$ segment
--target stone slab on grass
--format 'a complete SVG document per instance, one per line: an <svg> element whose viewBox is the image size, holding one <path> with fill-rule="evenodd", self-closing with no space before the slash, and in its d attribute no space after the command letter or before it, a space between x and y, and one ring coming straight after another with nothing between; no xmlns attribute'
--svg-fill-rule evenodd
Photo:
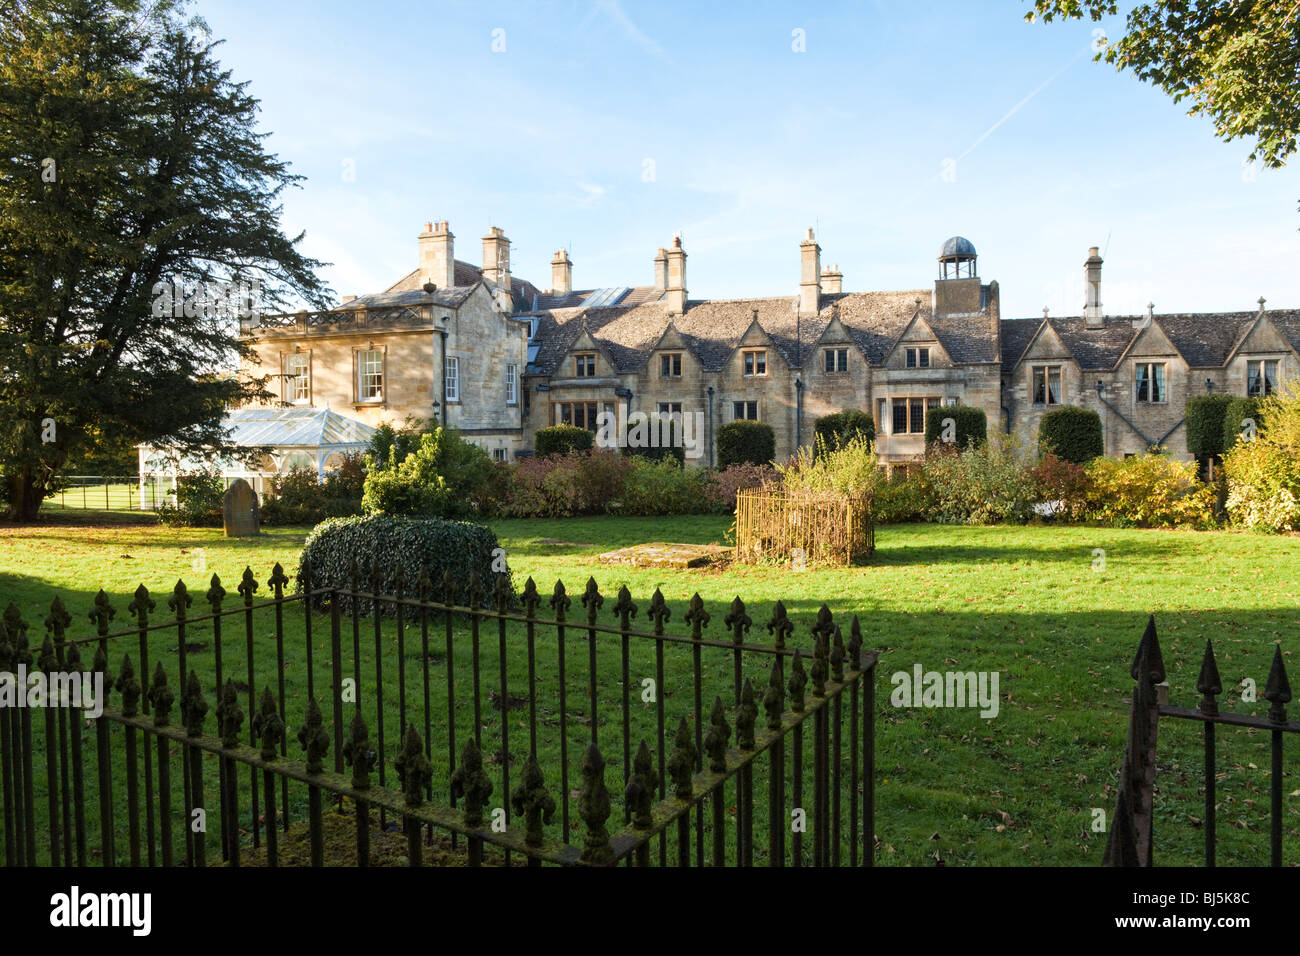
<svg viewBox="0 0 1300 956"><path fill-rule="evenodd" d="M702 567L729 558L732 552L731 548L713 544L688 544L655 542L626 547L598 555L597 560L604 564L619 564L640 567L693 568Z"/></svg>

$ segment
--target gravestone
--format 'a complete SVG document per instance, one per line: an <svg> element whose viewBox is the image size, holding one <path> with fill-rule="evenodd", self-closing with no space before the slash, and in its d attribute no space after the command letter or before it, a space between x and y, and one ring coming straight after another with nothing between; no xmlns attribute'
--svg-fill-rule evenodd
<svg viewBox="0 0 1300 956"><path fill-rule="evenodd" d="M226 491L224 498L223 520L225 537L257 536L260 532L260 521L258 499L256 494L246 480L241 478L235 480Z"/></svg>

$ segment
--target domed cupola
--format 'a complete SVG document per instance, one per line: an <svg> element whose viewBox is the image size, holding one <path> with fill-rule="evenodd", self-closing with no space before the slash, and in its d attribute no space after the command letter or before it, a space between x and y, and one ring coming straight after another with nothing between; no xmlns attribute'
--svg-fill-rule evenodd
<svg viewBox="0 0 1300 956"><path fill-rule="evenodd" d="M950 279L973 278L977 276L977 252L972 242L962 236L954 236L944 243L938 258L940 279Z"/></svg>

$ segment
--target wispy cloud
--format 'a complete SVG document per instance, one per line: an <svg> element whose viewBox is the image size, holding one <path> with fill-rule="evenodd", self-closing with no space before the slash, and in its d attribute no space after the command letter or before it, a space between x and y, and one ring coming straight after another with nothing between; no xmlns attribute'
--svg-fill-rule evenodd
<svg viewBox="0 0 1300 956"><path fill-rule="evenodd" d="M657 42L640 29L623 8L619 0L597 0L594 9L602 14L622 30L626 37L654 56L671 62L671 58Z"/></svg>

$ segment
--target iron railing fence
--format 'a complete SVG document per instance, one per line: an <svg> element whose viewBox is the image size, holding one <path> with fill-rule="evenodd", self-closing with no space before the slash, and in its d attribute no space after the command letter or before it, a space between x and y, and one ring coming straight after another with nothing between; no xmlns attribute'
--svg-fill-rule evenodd
<svg viewBox="0 0 1300 956"><path fill-rule="evenodd" d="M298 594L285 593L290 579L277 563L268 581L271 600L254 600L259 584L246 568L233 607L216 574L203 598L210 611L192 616L193 595L178 581L163 620L142 584L127 608L132 626L110 631L117 610L101 590L89 615L95 634L79 636L61 599L52 603L42 645L34 652L21 611L10 602L0 629L0 674L29 689L42 680L68 707L0 707L5 852L8 865L156 865L261 862L275 866L292 822L304 823L313 865L325 862L325 813L350 813L356 825L345 849L358 866L369 864L372 836L401 824L409 864L419 866L436 833L471 865L482 865L486 845L506 864L753 865L871 865L874 851L874 652L865 649L856 615L844 631L825 604L801 630L779 600L766 623L769 642L753 643L747 606L737 597L723 617L726 637L705 636L713 617L697 593L684 609L682 634L666 629L675 612L657 589L642 611L623 587L608 607L593 578L576 602L560 582L544 597L530 578L517 596L503 574L488 595L473 576L463 584L445 576L437 593L428 575L380 595L377 574L354 573L345 586L312 587L308 568ZM98 719L88 721L87 700L65 699L94 647L89 679L99 675L114 695ZM215 781L217 826L206 825ZM208 829L219 829L218 845L209 849ZM289 757L294 735L302 756ZM650 628L633 627L640 611Z"/></svg>
<svg viewBox="0 0 1300 956"><path fill-rule="evenodd" d="M176 478L172 476L147 476L143 483L137 475L121 475L99 476L70 475L60 477L60 488L46 496L43 506L82 510L137 511L157 511L162 504L176 505ZM224 489L228 489L238 476L224 476L222 480Z"/></svg>
<svg viewBox="0 0 1300 956"><path fill-rule="evenodd" d="M1300 722L1287 720L1285 705L1293 699L1280 643L1276 647L1262 697L1271 704L1266 717L1220 712L1217 697L1224 692L1211 640L1207 641L1196 686L1202 697L1195 709L1170 705L1167 700L1166 673L1154 619L1151 615L1129 672L1136 682L1131 705L1129 729L1119 782L1115 811L1109 830L1103 866L1152 866L1153 860L1157 729L1161 716L1202 722L1203 729L1205 810L1203 824L1206 867L1215 867L1217 798L1216 726L1220 724L1266 731L1270 734L1270 866L1283 866L1283 733L1300 733Z"/></svg>

